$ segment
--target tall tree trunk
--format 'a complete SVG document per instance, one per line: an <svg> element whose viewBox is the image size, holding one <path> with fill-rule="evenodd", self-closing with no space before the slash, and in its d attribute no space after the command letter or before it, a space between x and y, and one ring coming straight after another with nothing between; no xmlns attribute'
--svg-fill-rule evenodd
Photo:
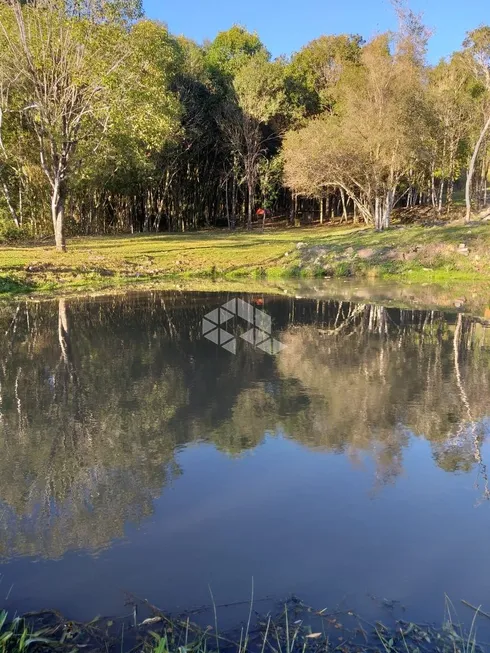
<svg viewBox="0 0 490 653"><path fill-rule="evenodd" d="M448 182L447 197L447 202L446 200L447 208L447 213L451 212L450 211L453 200L454 186L454 178L452 172L450 178Z"/></svg>
<svg viewBox="0 0 490 653"><path fill-rule="evenodd" d="M393 209L395 193L393 189L387 189L384 199L377 194L375 198L374 209L374 225L376 230L380 231L389 228L390 224L391 211Z"/></svg>
<svg viewBox="0 0 490 653"><path fill-rule="evenodd" d="M486 207L488 203L488 172L489 174L488 167L485 171L484 181L483 200L483 206Z"/></svg>
<svg viewBox="0 0 490 653"><path fill-rule="evenodd" d="M390 223L391 213L393 208L395 196L395 189L388 189L386 195L383 209L382 222L382 229L387 229L390 227Z"/></svg>
<svg viewBox="0 0 490 653"><path fill-rule="evenodd" d="M290 225L294 225L295 213L295 194L293 194L291 198L289 216L289 221Z"/></svg>
<svg viewBox="0 0 490 653"><path fill-rule="evenodd" d="M10 213L16 227L19 228L20 226L20 222L16 211L11 201L9 190L5 182L3 182L2 187L5 200Z"/></svg>
<svg viewBox="0 0 490 653"><path fill-rule="evenodd" d="M236 222L237 216L237 191L236 178L233 173L232 182L232 204L231 229L235 229Z"/></svg>
<svg viewBox="0 0 490 653"><path fill-rule="evenodd" d="M488 176L488 170L489 168L486 155L482 163L481 180L481 203L483 208L487 207L488 190L487 186Z"/></svg>
<svg viewBox="0 0 490 653"><path fill-rule="evenodd" d="M56 179L53 188L51 200L51 209L54 232L56 249L61 252L66 252L66 244L64 230L64 217L66 193L63 181Z"/></svg>
<svg viewBox="0 0 490 653"><path fill-rule="evenodd" d="M432 163L431 168L430 189L430 193L432 205L435 209L437 205L436 197L435 180L435 172L434 174L435 165L436 164Z"/></svg>
<svg viewBox="0 0 490 653"><path fill-rule="evenodd" d="M410 186L407 192L405 207L409 209L412 205L412 200L413 188L414 187Z"/></svg>
<svg viewBox="0 0 490 653"><path fill-rule="evenodd" d="M445 183L444 179L441 179L439 191L438 204L438 213L441 213L442 211L444 192Z"/></svg>
<svg viewBox="0 0 490 653"><path fill-rule="evenodd" d="M342 206L342 222L347 222L348 218L347 211L345 195L344 191L341 187L340 191Z"/></svg>
<svg viewBox="0 0 490 653"><path fill-rule="evenodd" d="M231 229L230 212L229 204L228 189L228 177L226 177L225 182L225 205L228 228L229 229Z"/></svg>
<svg viewBox="0 0 490 653"><path fill-rule="evenodd" d="M480 148L488 130L490 127L490 116L489 116L481 132L474 149L470 163L467 176L465 193L466 211L465 221L469 223L471 216L471 189L473 176L478 155Z"/></svg>
<svg viewBox="0 0 490 653"><path fill-rule="evenodd" d="M251 230L252 224L252 218L254 198L254 185L251 178L249 176L247 180L248 192L248 196L247 219L247 228Z"/></svg>
<svg viewBox="0 0 490 653"><path fill-rule="evenodd" d="M382 221L381 204L379 196L376 195L375 199L374 210L374 221L375 229L377 230L381 230L382 228Z"/></svg>

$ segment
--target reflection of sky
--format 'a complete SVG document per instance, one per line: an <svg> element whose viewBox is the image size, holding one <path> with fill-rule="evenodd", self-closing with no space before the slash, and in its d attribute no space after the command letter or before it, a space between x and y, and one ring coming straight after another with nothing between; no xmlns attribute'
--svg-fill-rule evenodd
<svg viewBox="0 0 490 653"><path fill-rule="evenodd" d="M2 519L7 550L46 557L38 562L19 557L0 567L0 589L14 585L7 608L22 610L54 605L77 619L124 612L122 589L127 589L169 609L209 603L208 583L218 603L246 599L254 577L257 597L272 594L278 601L293 592L313 604L332 607L345 597L344 605L374 614L376 608L366 593L407 603L410 618L441 620L444 593L478 604L488 599L487 527L489 503L481 500L484 494L490 418L474 424L454 380L451 341L429 339L419 351L417 330L407 329L406 349L399 349L397 319L386 341L374 333L366 340L355 341L350 334L322 359L328 342L316 336L315 329L293 332L286 359L235 358L208 343L184 338L176 349L171 338L147 341L160 325L161 314L143 309L141 313L117 319L121 334L132 346L119 352L113 331L115 322L77 333L77 328L92 324L87 317L73 320L81 392L62 374L56 374L57 392L44 371L37 395L32 392L32 370L44 370L46 355L58 366L57 319L53 324L42 355L35 351L29 360L13 359L7 379L16 380L20 363L26 372L21 399L31 456L23 474L24 440L17 440L17 396L6 392L6 433L18 447L7 450L3 497L10 505ZM485 413L489 379L486 351L462 374L475 419ZM296 312L308 325L319 308L304 302ZM285 326L291 319L289 300L281 300L275 310ZM58 448L60 438L76 430L73 447ZM335 321L339 307L328 305L325 320ZM435 354L440 362L440 378L429 365ZM200 324L198 313L181 322L185 325ZM109 394L97 381L102 371ZM61 412L49 412L54 397ZM360 362L366 374L358 385Z"/></svg>
<svg viewBox="0 0 490 653"><path fill-rule="evenodd" d="M262 446L234 459L206 444L191 445L177 455L183 472L154 503L154 514L138 528L127 526L125 542L96 557L70 554L57 563L43 561L34 566L21 559L5 568L6 585L15 582L12 599L28 607L35 604L66 605L82 617L123 611L121 589L129 589L168 609L209 603L208 583L218 603L243 599L249 595L252 576L255 580L255 597L272 595L280 599L292 592L320 607L336 604L343 596L349 606L374 610L367 594L399 600L410 609L410 618L441 621L445 592L456 602L463 598L478 606L489 597L488 524L490 505L487 501L478 507L477 473L449 474L434 464L430 442L413 437L403 452L403 472L394 483L373 491L374 461L363 454L354 467L347 456L313 451L279 435L267 438ZM488 442L482 451L486 460L490 454ZM487 434L490 420L484 420Z"/></svg>

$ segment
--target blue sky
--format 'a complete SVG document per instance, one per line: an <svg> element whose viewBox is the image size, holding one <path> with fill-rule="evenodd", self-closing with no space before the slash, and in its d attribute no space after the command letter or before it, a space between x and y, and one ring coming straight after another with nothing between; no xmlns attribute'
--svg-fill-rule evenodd
<svg viewBox="0 0 490 653"><path fill-rule="evenodd" d="M206 39L213 39L216 33L238 23L252 31L256 31L273 55L290 54L312 39L322 34L337 33L360 33L365 39L379 32L396 27L397 22L392 8L388 0L179 0L144 0L145 9L148 16L165 21L173 34L183 34L200 42ZM412 0L410 5L415 12L423 12L425 22L434 32L430 45L429 58L433 62L459 48L464 38L465 32L484 23L490 24L490 0Z"/></svg>

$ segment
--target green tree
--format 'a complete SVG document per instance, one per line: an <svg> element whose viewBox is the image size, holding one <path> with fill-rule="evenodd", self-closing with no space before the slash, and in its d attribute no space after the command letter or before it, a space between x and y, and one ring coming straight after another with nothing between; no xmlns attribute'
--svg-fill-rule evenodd
<svg viewBox="0 0 490 653"><path fill-rule="evenodd" d="M23 118L37 138L39 160L51 190L51 212L57 250L65 251L64 217L68 186L79 142L93 133L94 124L100 121L103 107L108 103L105 94L111 74L124 58L119 31L110 26L94 29L88 21L68 19L64 10L56 1L22 9L16 1L12 0L2 14L1 22L2 46L0 73L2 80L13 80L13 90L24 100Z"/></svg>
<svg viewBox="0 0 490 653"><path fill-rule="evenodd" d="M428 100L430 108L431 118L428 122L429 129L427 133L428 147L433 154L431 164L431 194L433 203L441 212L443 203L445 186L449 208L452 199L454 183L459 176L466 160L466 150L474 107L473 102L473 84L468 70L458 52L449 61L443 60L428 72ZM439 187L436 189L436 177L439 181Z"/></svg>
<svg viewBox="0 0 490 653"><path fill-rule="evenodd" d="M333 186L345 192L359 210L365 221L380 229L388 228L399 184L407 174L420 146L419 135L425 131L420 68L414 57L401 47L401 42L393 54L390 35L384 35L375 38L363 48L360 63L349 66L341 77L336 89L337 115L326 114L310 122L304 129L287 134L284 149L286 181L293 191L320 198L326 186Z"/></svg>
<svg viewBox="0 0 490 653"><path fill-rule="evenodd" d="M93 23L90 19L68 17L64 8L54 1L47 6L22 8L13 0L2 14L2 29L5 46L1 58L0 73L2 80L15 80L10 89L21 101L23 119L36 138L40 165L49 183L51 198L51 212L57 250L65 250L65 213L66 203L77 175L88 175L90 161L98 161L97 154L124 149L123 158L133 152L160 147L167 136L175 130L178 117L178 99L169 89L173 74L174 47L165 27L149 21L141 21L127 31L112 19L112 10L104 22Z"/></svg>
<svg viewBox="0 0 490 653"><path fill-rule="evenodd" d="M327 110L333 110L335 99L333 93L346 65L359 62L361 53L362 38L357 35L340 35L336 36L324 35L310 42L292 57L289 67L289 72L293 86L296 92L295 100L306 115L315 115Z"/></svg>
<svg viewBox="0 0 490 653"><path fill-rule="evenodd" d="M490 91L490 27L484 26L470 32L469 33L464 43L465 52L469 67L475 78L481 85L485 93L484 101L485 103L483 125L480 129L478 137L474 146L468 169L465 192L466 208L466 221L469 222L471 215L471 198L472 182L476 164L481 147L490 128L490 105L489 101Z"/></svg>
<svg viewBox="0 0 490 653"><path fill-rule="evenodd" d="M279 125L286 108L285 76L286 68L282 60L270 61L264 53L259 53L248 60L237 72L233 81L233 94L226 104L222 121L222 128L233 151L242 163L247 190L247 225L251 226L260 161L267 153L267 143L272 139L275 132L273 127Z"/></svg>
<svg viewBox="0 0 490 653"><path fill-rule="evenodd" d="M249 32L241 26L235 25L227 31L220 32L216 37L212 43L207 46L206 51L206 56L208 64L218 75L223 73L228 76L233 77L244 64L252 57L257 54L262 53L268 57L268 53L257 34Z"/></svg>

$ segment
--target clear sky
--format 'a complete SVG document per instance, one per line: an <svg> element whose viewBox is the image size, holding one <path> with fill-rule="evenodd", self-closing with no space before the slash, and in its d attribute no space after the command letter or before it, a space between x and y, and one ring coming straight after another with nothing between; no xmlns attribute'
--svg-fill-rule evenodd
<svg viewBox="0 0 490 653"><path fill-rule="evenodd" d="M147 16L165 21L172 33L185 35L199 42L208 39L213 39L217 32L227 29L236 22L257 33L273 55L290 54L312 39L322 34L343 33L359 33L365 38L396 27L397 23L393 10L388 0L143 0ZM410 6L416 13L423 12L425 22L433 31L428 58L433 62L459 48L467 31L485 23L490 24L490 0L412 0Z"/></svg>

